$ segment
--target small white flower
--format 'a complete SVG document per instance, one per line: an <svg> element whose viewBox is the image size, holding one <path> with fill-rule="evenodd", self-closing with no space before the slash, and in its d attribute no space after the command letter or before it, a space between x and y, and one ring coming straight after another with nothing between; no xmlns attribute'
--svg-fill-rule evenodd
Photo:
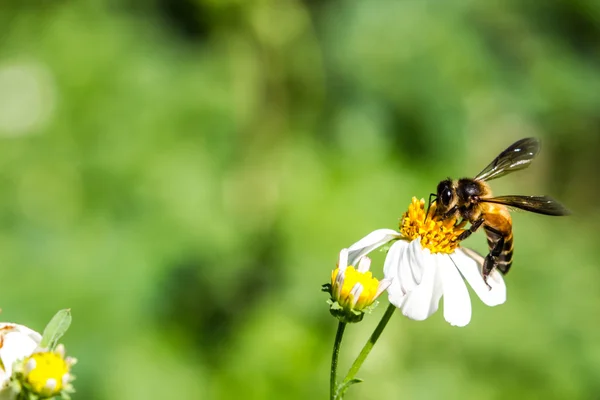
<svg viewBox="0 0 600 400"><path fill-rule="evenodd" d="M401 224L401 232L385 229L376 230L349 247L349 263L383 245L395 240L389 250L384 263L384 276L393 281L388 288L389 300L392 304L401 309L404 315L415 320L424 320L437 311L440 299L444 297L444 318L451 324L457 326L466 326L471 320L471 303L464 279L471 285L475 292L486 305L493 306L504 303L506 299L506 287L500 273L494 269L485 284L481 272L483 258L471 250L459 247L457 237L463 230L455 226L455 220L442 221L433 219L431 211L425 222L424 200L419 201L413 197L413 201L404 215Z"/></svg>
<svg viewBox="0 0 600 400"><path fill-rule="evenodd" d="M328 291L331 296L331 306L330 310L333 315L345 322L359 322L362 318L365 311L369 309L382 292L388 287L391 281L387 278L380 281L374 277L370 271L371 260L367 257L360 257L356 258L357 263L351 264L348 263L348 249L342 249L340 253L337 268L332 272L331 281Z"/></svg>
<svg viewBox="0 0 600 400"><path fill-rule="evenodd" d="M71 392L72 388L71 382L74 378L70 372L72 365L77 361L69 357L65 358L64 347L51 351L41 351L33 354L24 360L17 376L21 384L28 392L36 395L41 398L49 398L59 395L62 391Z"/></svg>

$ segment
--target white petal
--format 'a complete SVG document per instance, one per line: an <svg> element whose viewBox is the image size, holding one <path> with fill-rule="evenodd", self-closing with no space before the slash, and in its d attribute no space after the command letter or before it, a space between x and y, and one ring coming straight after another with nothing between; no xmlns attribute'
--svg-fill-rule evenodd
<svg viewBox="0 0 600 400"><path fill-rule="evenodd" d="M404 300L405 293L401 287L400 274L400 262L404 256L408 247L409 243L403 240L400 240L392 244L386 256L384 263L384 275L386 280L390 280L391 282L388 288L389 300L392 304L399 308L401 307Z"/></svg>
<svg viewBox="0 0 600 400"><path fill-rule="evenodd" d="M338 262L338 267L340 270L341 271L345 270L348 265L348 249L342 249L340 252Z"/></svg>
<svg viewBox="0 0 600 400"><path fill-rule="evenodd" d="M356 261L362 256L383 245L391 240L400 236L399 232L389 229L380 229L372 232L352 245L348 249L349 253L349 257L348 261L350 265L355 265Z"/></svg>
<svg viewBox="0 0 600 400"><path fill-rule="evenodd" d="M437 265L437 269L434 286L434 294L431 300L429 313L431 315L437 311L439 307L439 302L442 297L443 293L443 287L442 276L439 270L440 266L440 257L444 256L440 254L434 255Z"/></svg>
<svg viewBox="0 0 600 400"><path fill-rule="evenodd" d="M0 323L0 336L2 336L0 343L0 359L4 367L6 374L4 378L8 378L12 373L12 365L17 360L29 356L38 346L41 340L40 334L24 326L15 324L5 323Z"/></svg>
<svg viewBox="0 0 600 400"><path fill-rule="evenodd" d="M343 287L345 276L345 270L339 270L336 276L332 290L335 294L335 296L338 300L341 296L341 291Z"/></svg>
<svg viewBox="0 0 600 400"><path fill-rule="evenodd" d="M363 273L369 271L371 263L371 259L368 257L363 257L359 259L357 271Z"/></svg>
<svg viewBox="0 0 600 400"><path fill-rule="evenodd" d="M54 351L57 354L62 358L65 358L65 354L66 352L65 347L62 343L57 345Z"/></svg>
<svg viewBox="0 0 600 400"><path fill-rule="evenodd" d="M408 251L405 254L403 260L401 260L401 272L400 276L402 281L401 283L406 293L412 291L415 287L421 283L423 276L423 266L426 262L430 261L429 257L430 253L428 249L423 249L418 238L409 243Z"/></svg>
<svg viewBox="0 0 600 400"><path fill-rule="evenodd" d="M442 279L444 302L444 317L451 325L458 326L465 326L470 322L471 316L471 304L467 288L459 272L452 262L448 257L444 257L444 259L440 258L440 270Z"/></svg>
<svg viewBox="0 0 600 400"><path fill-rule="evenodd" d="M351 295L353 300L352 303L352 307L354 307L359 299L360 295L361 295L364 288L362 284L358 283L356 283L352 289L351 288L350 295Z"/></svg>
<svg viewBox="0 0 600 400"><path fill-rule="evenodd" d="M384 274L385 278L392 279L397 279L399 276L399 265L402 258L410 243L404 240L400 240L393 243L390 248L386 256L384 263Z"/></svg>
<svg viewBox="0 0 600 400"><path fill-rule="evenodd" d="M34 358L30 358L25 365L24 370L24 374L27 375L36 368L37 364L36 360Z"/></svg>
<svg viewBox="0 0 600 400"><path fill-rule="evenodd" d="M441 295L440 285L437 284L438 267L436 261L436 255L430 254L429 250L425 248L418 257L420 265L402 265L401 268L409 268L420 271L422 275L420 282L413 290L407 293L402 309L403 314L408 317L415 320L424 320L434 313L437 309L437 303Z"/></svg>
<svg viewBox="0 0 600 400"><path fill-rule="evenodd" d="M57 384L57 382L55 378L48 378L44 387L44 388L52 392L56 388Z"/></svg>
<svg viewBox="0 0 600 400"><path fill-rule="evenodd" d="M506 286L503 280L501 273L495 269L491 273L487 281L491 289L487 286L482 277L481 269L483 264L484 258L472 250L463 248L454 251L456 252L451 256L456 265L465 279L471 286L481 300L488 306L495 306L506 302Z"/></svg>
<svg viewBox="0 0 600 400"><path fill-rule="evenodd" d="M387 279L383 278L385 279L380 280L376 294L374 297L375 299L379 297L383 291L385 291L390 285L393 281L392 279Z"/></svg>

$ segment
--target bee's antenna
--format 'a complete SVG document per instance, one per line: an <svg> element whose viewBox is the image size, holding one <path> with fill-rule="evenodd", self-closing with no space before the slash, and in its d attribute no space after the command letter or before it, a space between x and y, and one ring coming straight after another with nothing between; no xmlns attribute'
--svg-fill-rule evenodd
<svg viewBox="0 0 600 400"><path fill-rule="evenodd" d="M432 197L434 197L434 201L437 201L437 195L434 193L430 193L428 202L428 206L427 208L425 222L426 222L429 215L429 212L432 201Z"/></svg>

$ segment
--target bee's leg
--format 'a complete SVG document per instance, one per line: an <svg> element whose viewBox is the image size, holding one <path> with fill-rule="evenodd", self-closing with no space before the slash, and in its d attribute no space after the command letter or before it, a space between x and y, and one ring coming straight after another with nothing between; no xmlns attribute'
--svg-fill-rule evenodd
<svg viewBox="0 0 600 400"><path fill-rule="evenodd" d="M429 199L428 201L428 205L426 213L425 220L426 221L429 215L430 205L431 207L432 202L432 197L434 197L434 199L433 201L436 201L437 199L437 195L434 193L430 193Z"/></svg>
<svg viewBox="0 0 600 400"><path fill-rule="evenodd" d="M491 255L491 253L485 257L482 272L483 279L489 290L493 289L492 288L487 281L489 275L495 266L496 266L497 262L496 258Z"/></svg>
<svg viewBox="0 0 600 400"><path fill-rule="evenodd" d="M442 219L447 219L452 217L456 214L457 208L457 206L454 206L443 214Z"/></svg>
<svg viewBox="0 0 600 400"><path fill-rule="evenodd" d="M486 225L486 230L494 233L499 237L494 246L486 257L483 265L482 272L483 278L487 286L491 289L491 286L487 283L487 279L491 272L497 265L497 259L502 252L505 242L505 238L503 234L499 231Z"/></svg>
<svg viewBox="0 0 600 400"><path fill-rule="evenodd" d="M463 232L458 236L458 240L461 241L466 239L480 227L484 221L484 218L480 218L471 224L471 225L469 229Z"/></svg>
<svg viewBox="0 0 600 400"><path fill-rule="evenodd" d="M455 229L462 229L468 222L468 220L463 218L459 221L457 220L454 226Z"/></svg>

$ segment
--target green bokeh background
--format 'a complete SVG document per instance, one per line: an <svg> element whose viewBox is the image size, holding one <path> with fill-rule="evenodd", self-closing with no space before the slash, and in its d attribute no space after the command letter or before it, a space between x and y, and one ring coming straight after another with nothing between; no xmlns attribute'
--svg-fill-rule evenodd
<svg viewBox="0 0 600 400"><path fill-rule="evenodd" d="M347 399L596 399L600 394L600 270L598 261L600 112L600 1L518 1L168 0L6 1L0 6L0 303L3 319L41 330L57 309L71 307L75 323L64 338L68 351L78 358L75 399L326 399L330 353L337 322L330 317L320 285L327 282L340 250L376 228L394 228L413 195L426 198L442 178L474 175L505 147L523 136L542 138L544 151L529 170L492 182L497 194L552 194L575 211L570 218L552 218L520 212L514 216L515 262L507 280L508 302L489 309L472 294L473 319L465 329L448 326L440 311L425 322L410 321L397 312L359 374L366 382L349 390ZM384 296L376 312L348 330L342 349L340 372L345 372L388 304ZM467 244L484 252L486 239L478 232ZM374 272L381 278L382 254L376 254Z"/></svg>

